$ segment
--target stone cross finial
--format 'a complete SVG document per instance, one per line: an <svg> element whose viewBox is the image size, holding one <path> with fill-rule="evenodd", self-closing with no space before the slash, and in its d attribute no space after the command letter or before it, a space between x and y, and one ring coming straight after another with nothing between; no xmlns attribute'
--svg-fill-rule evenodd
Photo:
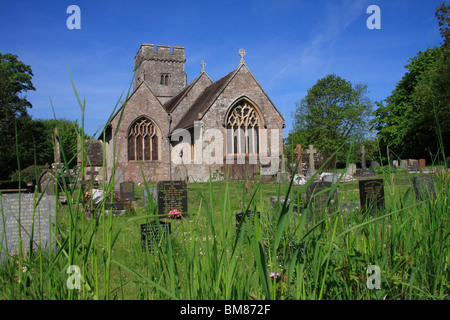
<svg viewBox="0 0 450 320"><path fill-rule="evenodd" d="M365 154L369 153L365 150L365 146L363 145L360 152L359 152L361 155L361 165L362 169L366 169L366 165Z"/></svg>
<svg viewBox="0 0 450 320"><path fill-rule="evenodd" d="M201 70L202 73L205 72L205 67L206 63L207 62L203 61L200 63L202 67L202 72Z"/></svg>
<svg viewBox="0 0 450 320"><path fill-rule="evenodd" d="M238 52L238 53L241 58L240 62L241 64L244 63L244 57L246 54L245 50L244 49L240 49Z"/></svg>
<svg viewBox="0 0 450 320"><path fill-rule="evenodd" d="M317 150L313 148L313 145L309 145L308 149L306 151L309 155L309 170L311 171L315 170L314 165L314 155L317 151Z"/></svg>

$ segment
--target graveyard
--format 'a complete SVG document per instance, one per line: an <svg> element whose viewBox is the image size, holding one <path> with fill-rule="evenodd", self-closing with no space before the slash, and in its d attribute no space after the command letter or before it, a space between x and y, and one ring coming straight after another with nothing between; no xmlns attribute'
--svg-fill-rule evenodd
<svg viewBox="0 0 450 320"><path fill-rule="evenodd" d="M50 6L43 4L5 4L4 24L11 27L3 34L0 61L0 300L170 301L162 307L150 305L149 312L213 316L213 308L193 304L228 301L233 311L248 316L250 304L272 310L270 316L281 317L288 300L297 311L304 310L296 301L341 300L450 300L450 97L450 6L444 3L435 8L422 1L389 1L379 6L356 1L334 2L273 2L141 3L137 5L118 3L107 5L91 4ZM174 300L191 302L179 308ZM168 41L162 45L145 41Z"/></svg>
<svg viewBox="0 0 450 320"><path fill-rule="evenodd" d="M120 213L105 210L108 201L100 201L92 215L87 217L82 199L76 200L81 189L61 190L68 202L56 204L56 215L52 213L55 224L50 233L44 233L43 238L53 243L51 251L46 247L27 252L28 245L23 245L24 255L11 254L0 268L2 276L0 285L2 297L8 299L200 299L279 299L283 300L312 299L444 299L449 292L445 266L448 261L448 214L449 174L446 167L433 166L427 174L400 169L392 173L364 177L347 182L325 182L318 178L321 169L303 185L294 185L293 177L282 183L271 181L221 181L197 183L186 183L181 181L149 182L145 185L123 184L115 196L125 204ZM81 285L79 290L69 290L66 281L69 262L81 267ZM371 264L381 268L381 289L370 289L367 280L371 276L366 271ZM9 212L14 206L5 193L2 198L3 210ZM33 210L22 209L22 219L31 214ZM22 197L32 198L32 194L23 193ZM335 172L343 174L346 168Z"/></svg>

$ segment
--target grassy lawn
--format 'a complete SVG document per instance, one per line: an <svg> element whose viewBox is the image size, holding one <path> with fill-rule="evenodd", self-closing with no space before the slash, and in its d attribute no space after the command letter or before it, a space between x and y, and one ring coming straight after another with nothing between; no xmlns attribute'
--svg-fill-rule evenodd
<svg viewBox="0 0 450 320"><path fill-rule="evenodd" d="M126 214L118 217L101 215L97 219L87 220L80 205L63 205L58 207L56 230L58 235L58 249L50 255L45 252L38 252L30 259L21 259L16 255L0 269L0 298L6 299L330 299L448 299L449 287L449 172L434 174L436 198L420 202L415 197L411 185L412 175L401 171L385 176L376 176L385 180L385 210L373 216L364 215L357 209L343 213L339 210L317 213L310 225L303 214L293 213L293 205L272 207L270 197L280 195L298 201L304 199L305 187L251 182L248 193L243 182L188 183L188 215L180 220L174 220L163 217L160 221L171 222L171 234L156 244L157 250L152 254L142 245L140 227L145 222L157 219L155 206L143 204L143 186L135 186L136 200ZM353 203L359 201L358 181L338 185L339 202ZM81 290L71 290L66 286L68 265L79 266L81 273ZM235 215L247 208L260 213L260 218L253 228L246 220L237 229ZM377 266L380 271L380 289L370 289L367 280L369 266ZM76 199L79 190L67 191Z"/></svg>

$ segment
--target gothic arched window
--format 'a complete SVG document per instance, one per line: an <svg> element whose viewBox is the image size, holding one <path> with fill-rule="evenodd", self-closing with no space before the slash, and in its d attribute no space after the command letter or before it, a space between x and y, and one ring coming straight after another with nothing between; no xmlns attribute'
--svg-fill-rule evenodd
<svg viewBox="0 0 450 320"><path fill-rule="evenodd" d="M128 161L149 160L158 160L158 140L157 131L156 127L152 121L146 118L139 118L132 124L129 130L128 135Z"/></svg>
<svg viewBox="0 0 450 320"><path fill-rule="evenodd" d="M244 101L232 108L228 115L226 120L227 136L227 154L232 155L256 155L259 151L259 133L260 121L256 109L247 102Z"/></svg>

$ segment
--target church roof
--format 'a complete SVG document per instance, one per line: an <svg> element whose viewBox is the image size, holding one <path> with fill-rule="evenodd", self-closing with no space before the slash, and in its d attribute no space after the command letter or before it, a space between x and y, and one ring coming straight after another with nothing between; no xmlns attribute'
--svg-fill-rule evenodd
<svg viewBox="0 0 450 320"><path fill-rule="evenodd" d="M199 76L194 80L186 87L174 97L163 105L164 109L169 113L171 113L178 105L189 92L196 84L202 76L205 76L212 82L209 77L205 72L201 72Z"/></svg>
<svg viewBox="0 0 450 320"><path fill-rule="evenodd" d="M196 100L189 109L174 129L174 130L183 128L187 128L193 126L195 121L200 120L199 114L203 115L216 99L218 96L225 88L233 76L239 68L238 68L214 83L207 87L203 92Z"/></svg>

